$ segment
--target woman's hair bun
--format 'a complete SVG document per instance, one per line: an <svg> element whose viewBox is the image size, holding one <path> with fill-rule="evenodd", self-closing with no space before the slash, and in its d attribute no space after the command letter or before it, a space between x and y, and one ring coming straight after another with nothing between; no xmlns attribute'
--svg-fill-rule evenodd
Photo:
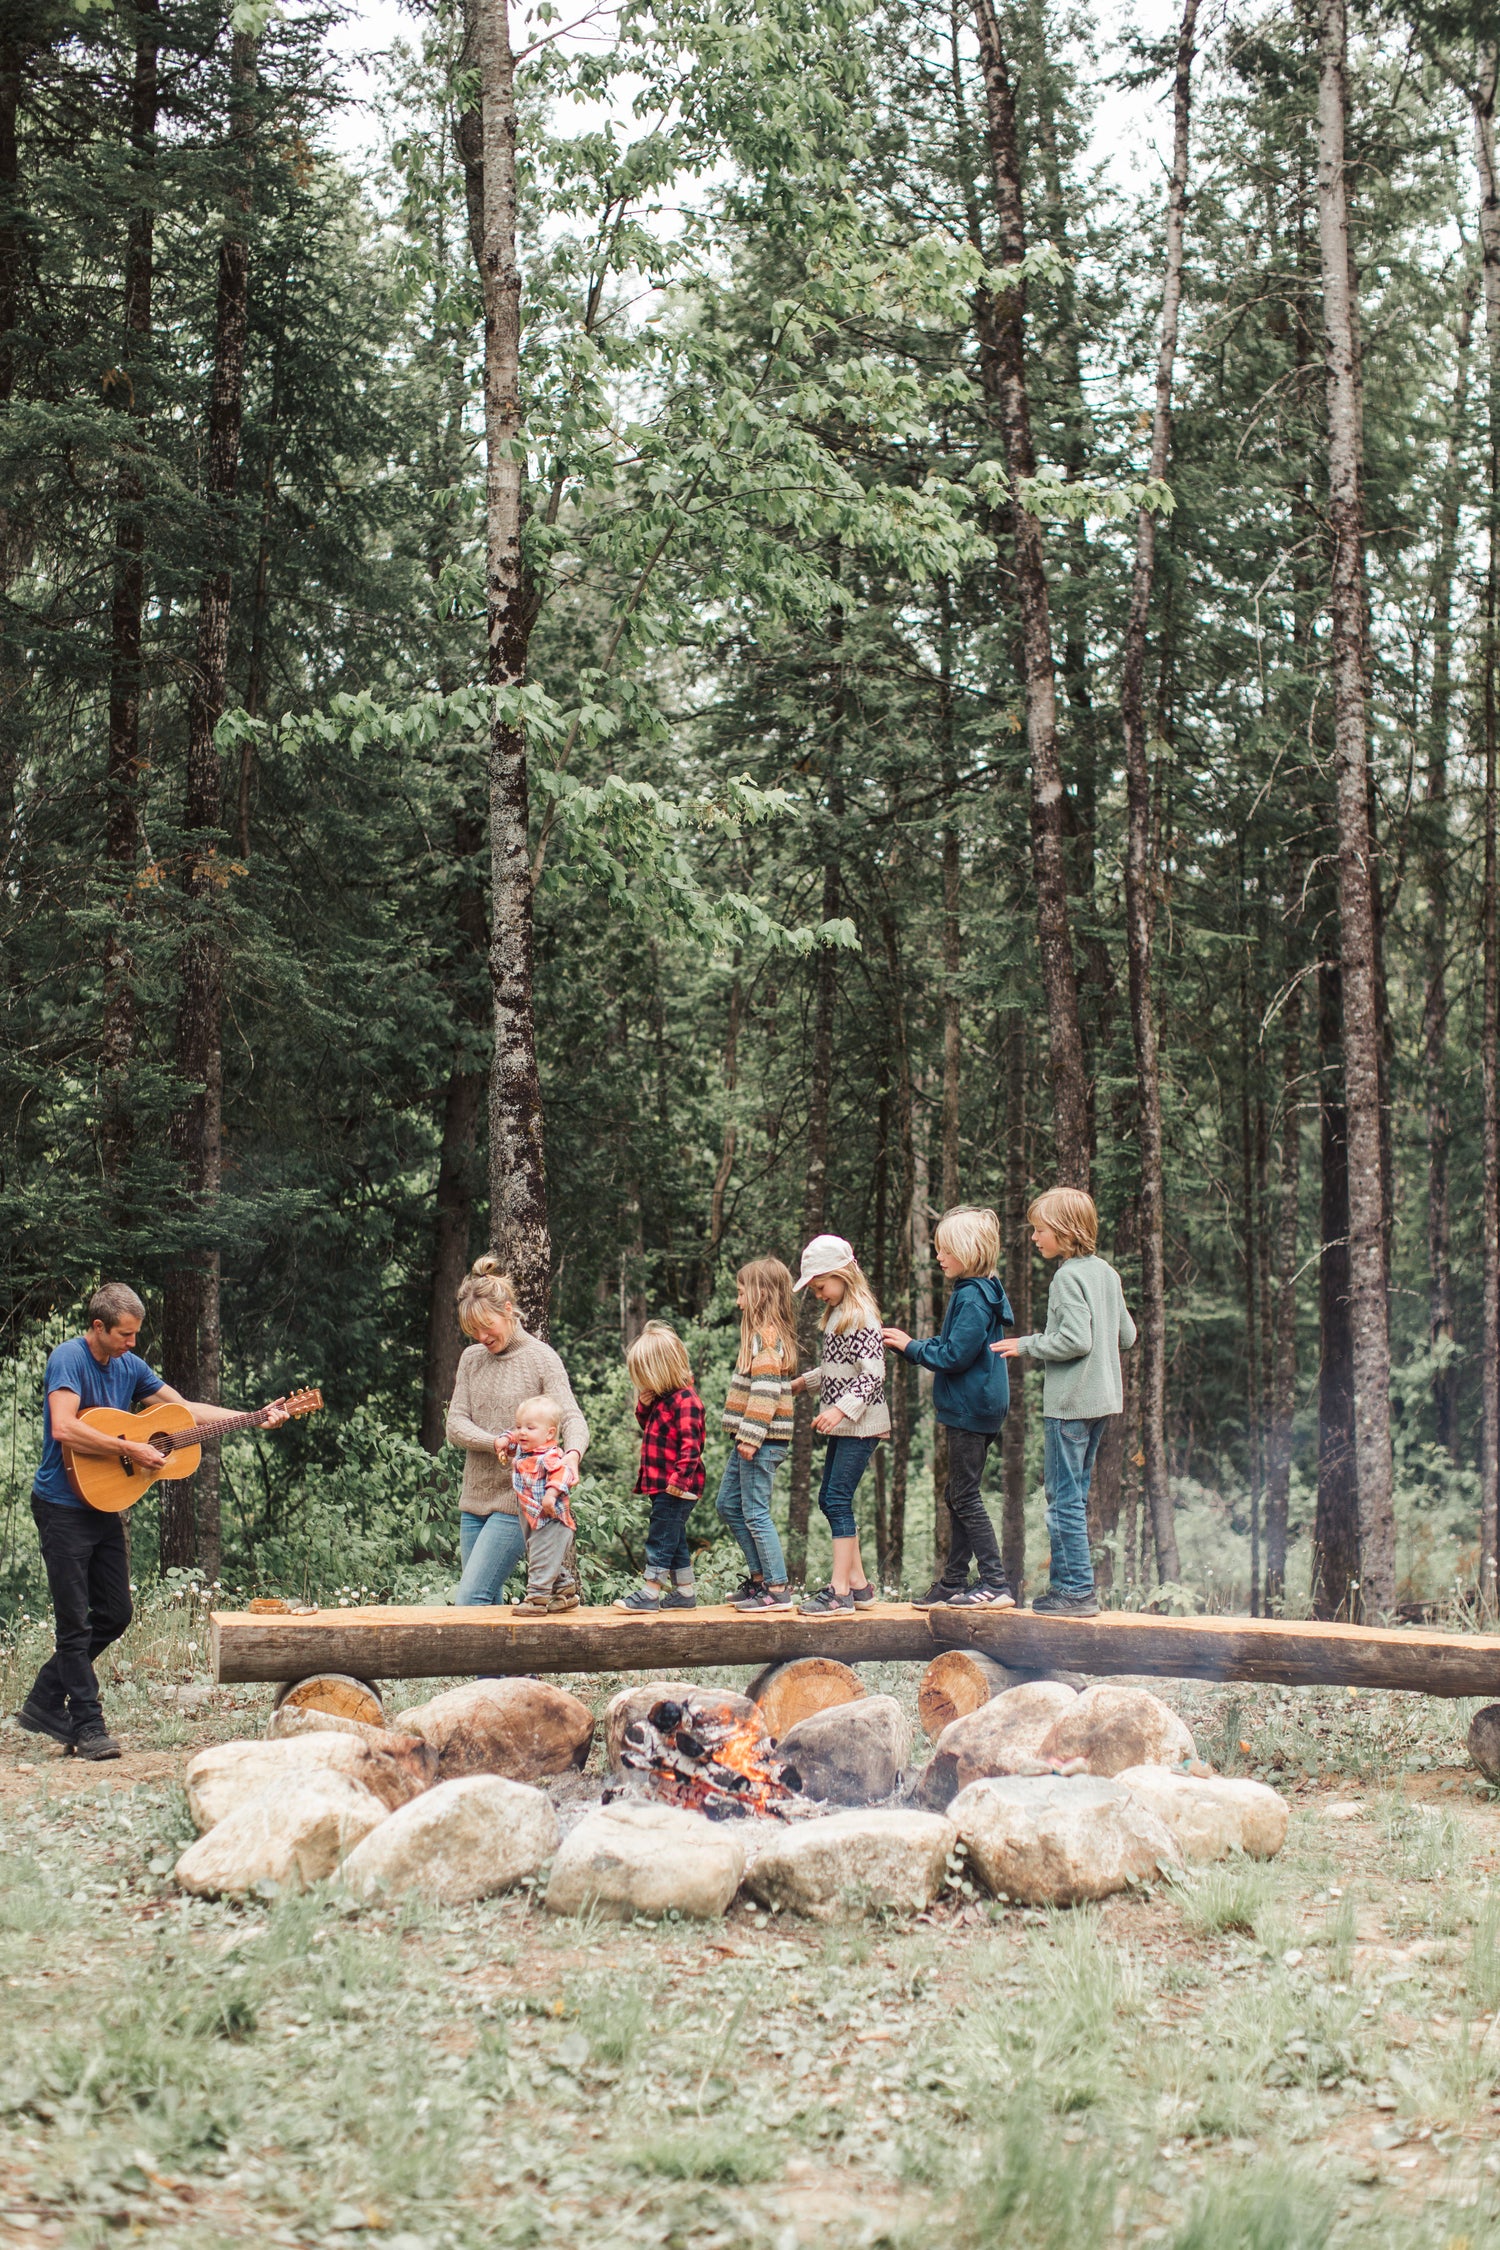
<svg viewBox="0 0 1500 2250"><path fill-rule="evenodd" d="M500 1273L503 1269L500 1261L496 1256L486 1253L477 1258L470 1270L474 1276L487 1276Z"/></svg>

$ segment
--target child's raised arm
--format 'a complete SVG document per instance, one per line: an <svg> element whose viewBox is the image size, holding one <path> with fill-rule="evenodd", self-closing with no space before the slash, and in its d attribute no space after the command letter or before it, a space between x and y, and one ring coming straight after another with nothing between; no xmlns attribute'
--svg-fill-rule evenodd
<svg viewBox="0 0 1500 2250"><path fill-rule="evenodd" d="M897 1329L882 1330L885 1342L913 1363L936 1372L952 1373L960 1371L977 1361L989 1341L991 1319L988 1306L980 1291L965 1291L956 1301L951 1318L940 1337L918 1340Z"/></svg>

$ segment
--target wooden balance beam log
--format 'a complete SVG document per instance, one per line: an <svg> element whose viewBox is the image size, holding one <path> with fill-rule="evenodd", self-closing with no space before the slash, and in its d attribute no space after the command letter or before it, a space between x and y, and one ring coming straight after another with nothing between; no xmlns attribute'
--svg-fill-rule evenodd
<svg viewBox="0 0 1500 2250"><path fill-rule="evenodd" d="M1408 1690L1438 1697L1500 1697L1500 1638L1239 1617L1170 1617L1112 1611L1087 1620L991 1610L917 1609L905 1604L877 1604L833 1625L808 1623L793 1612L743 1615L724 1606L654 1617L599 1607L540 1617L503 1607L371 1607L273 1615L215 1611L211 1623L211 1662L219 1682L299 1680L319 1672L340 1672L365 1680L481 1674L671 1672L707 1666L756 1665L805 1654L834 1655L846 1662L928 1660L945 1648L970 1647L1013 1669L1067 1669L1094 1675L1134 1675Z"/></svg>

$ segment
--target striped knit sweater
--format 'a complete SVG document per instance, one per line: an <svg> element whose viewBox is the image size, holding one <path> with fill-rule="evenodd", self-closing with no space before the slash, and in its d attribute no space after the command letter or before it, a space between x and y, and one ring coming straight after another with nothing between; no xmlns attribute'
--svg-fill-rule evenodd
<svg viewBox="0 0 1500 2250"><path fill-rule="evenodd" d="M737 1364L732 1376L723 1414L723 1428L738 1444L757 1452L764 1442L785 1443L791 1438L795 1403L791 1385L795 1370L794 1358L781 1343L765 1344L758 1334L753 1338L749 1365Z"/></svg>

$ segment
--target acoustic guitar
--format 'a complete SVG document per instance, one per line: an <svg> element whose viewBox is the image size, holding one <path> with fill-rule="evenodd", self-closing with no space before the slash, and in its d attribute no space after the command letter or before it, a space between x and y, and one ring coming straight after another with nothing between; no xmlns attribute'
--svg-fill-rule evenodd
<svg viewBox="0 0 1500 2250"><path fill-rule="evenodd" d="M110 1437L144 1443L168 1455L161 1467L147 1471L126 1455L94 1455L63 1448L64 1464L75 1494L89 1506L102 1512L124 1512L158 1481L177 1481L191 1476L200 1465L203 1443L215 1443L235 1430L265 1426L275 1406L284 1406L290 1418L300 1418L323 1408L321 1390L307 1387L264 1408L231 1417L210 1425L195 1424L190 1407L180 1402L155 1401L135 1412L105 1407L86 1408L79 1417L88 1427Z"/></svg>

